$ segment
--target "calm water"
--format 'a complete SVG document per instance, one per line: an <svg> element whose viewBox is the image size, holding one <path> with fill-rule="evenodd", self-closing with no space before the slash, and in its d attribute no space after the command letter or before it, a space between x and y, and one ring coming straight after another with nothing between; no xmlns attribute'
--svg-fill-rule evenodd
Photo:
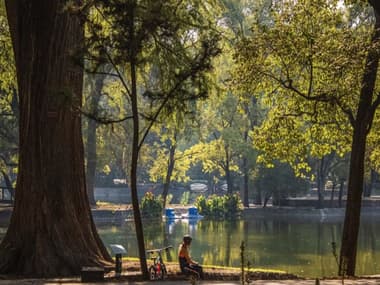
<svg viewBox="0 0 380 285"><path fill-rule="evenodd" d="M240 266L240 249L241 241L245 240L247 260L251 261L252 267L257 268L280 270L306 277L336 276L337 266L333 253L331 243L336 241L338 248L340 243L342 227L342 222L322 223L318 221L286 219L246 219L234 222L201 220L197 222L189 222L185 220L178 220L174 223L151 221L144 221L144 229L147 249L157 248L172 244L174 248L168 256L163 256L167 260L176 260L177 247L181 240L183 235L189 233L194 237L191 252L192 258L206 265ZM380 219L374 220L362 220L358 248L357 275L380 274ZM132 222L126 222L120 225L105 225L98 224L98 229L101 236L106 245L114 243L123 245L128 250L128 256L136 257L138 256L134 226ZM5 232L5 228L0 226L0 240Z"/></svg>
<svg viewBox="0 0 380 285"><path fill-rule="evenodd" d="M240 266L240 249L241 241L245 240L247 260L251 261L252 267L257 268L281 270L302 276L309 277L336 276L337 267L331 244L335 241L339 249L342 227L342 222L330 223L303 221L294 222L281 220L255 219L251 218L234 222L201 220L196 223L183 220L179 220L174 223L160 222L145 222L145 236L147 249L157 248L172 244L174 248L169 255L164 257L168 260L176 260L177 247L183 235L189 233L194 237L191 249L191 256L197 261L207 265ZM357 270L358 275L380 273L380 221L362 221L359 243ZM99 232L106 244L115 243L122 244L127 248L129 256L138 256L134 226L130 221L121 226L98 226Z"/></svg>

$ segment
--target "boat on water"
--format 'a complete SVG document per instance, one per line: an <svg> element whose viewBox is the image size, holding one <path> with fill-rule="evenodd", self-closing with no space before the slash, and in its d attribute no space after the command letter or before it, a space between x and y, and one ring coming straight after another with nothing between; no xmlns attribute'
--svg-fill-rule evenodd
<svg viewBox="0 0 380 285"><path fill-rule="evenodd" d="M178 215L179 214L176 214L174 209L172 208L166 208L165 210L165 214L164 219L168 220L183 219L202 219L203 217L201 214L200 216L196 207L190 207L187 213Z"/></svg>

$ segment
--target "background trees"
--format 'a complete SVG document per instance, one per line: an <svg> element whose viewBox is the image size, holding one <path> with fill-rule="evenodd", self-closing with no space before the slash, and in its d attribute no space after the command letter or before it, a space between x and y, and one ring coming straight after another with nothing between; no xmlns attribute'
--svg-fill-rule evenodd
<svg viewBox="0 0 380 285"><path fill-rule="evenodd" d="M330 153L344 154L350 150L351 154L346 216L342 244L340 266L340 274L355 275L355 256L359 223L364 171L364 159L367 135L370 131L375 113L379 103L376 86L378 59L378 18L377 14L372 37L368 34L370 22L357 20L354 25L344 17L344 12L349 11L349 6L339 8L337 1L280 1L274 6L273 23L255 26L252 37L242 41L237 56L240 65L238 79L243 85L262 89L266 96L267 104L271 107L265 128L271 128L266 137L272 139L263 141L263 146L267 155L272 150L272 156L288 160L299 168L307 167L306 154L308 152L324 161Z"/></svg>
<svg viewBox="0 0 380 285"><path fill-rule="evenodd" d="M190 179L187 173L197 154L192 151L190 147L194 134L193 134L195 127L191 120L192 116L191 112L186 115L175 112L170 116L165 116L162 121L159 120L152 130L157 138L154 142L145 147L150 149L150 154L151 166L149 170L149 174L151 182L162 183L162 190L163 209L167 203L167 199L172 181L179 182L186 182Z"/></svg>
<svg viewBox="0 0 380 285"><path fill-rule="evenodd" d="M5 261L0 266L5 273L12 268L26 274L34 271L44 252L50 256L51 265L44 264L38 275L71 274L81 264L107 264L110 259L96 234L86 201L80 121L80 111L91 119L85 124L87 149L87 187L90 203L95 204L93 193L95 170L115 173L129 183L132 193L142 272L147 275L143 231L138 205L137 182L150 181L162 183L164 201L172 180L183 181L194 178L207 178L215 183L225 179L229 193L244 188L244 206L248 206L255 187L257 201L266 200L272 195L277 200L305 187L306 178L317 182L320 204L323 208L324 190L327 179L342 185L346 178L345 159L351 154L347 212L341 255L341 273L354 274L357 231L359 227L360 205L365 177L369 186L375 182L379 154L378 141L379 136L377 71L378 65L378 5L376 1L368 1L376 11L352 1L344 5L339 1L266 1L212 0L160 1L136 0L94 1L83 7L66 6L87 21L86 57L83 66L89 73L86 105L81 107L82 71L71 61L72 53L83 40L83 27L79 20L65 10L59 14L66 1L53 1L46 6L40 1L29 4L21 0L7 2L19 82L17 91L10 38L6 30L4 6L0 6L0 74L0 171L6 184L11 186L19 143L19 171L15 212L9 231L0 249ZM57 252L68 247L67 255L74 251L74 241L65 235L67 230L81 237L78 252L88 257L75 261ZM31 268L19 261L30 248L22 247L27 235L38 245ZM20 96L20 143L16 137L18 115L18 92ZM211 60L220 53L219 44L223 47L223 54L216 62ZM8 244L17 248L17 254L7 251ZM45 241L52 238L59 241L56 245ZM29 227L21 228L20 224L26 220ZM73 228L66 227L69 220L74 222ZM94 250L82 249L89 243ZM38 203L44 206L31 208Z"/></svg>
<svg viewBox="0 0 380 285"><path fill-rule="evenodd" d="M88 14L87 20L89 24L88 50L92 60L101 63L106 62L112 66L112 73L118 81L125 97L127 104L125 109L120 108L122 113L118 114L120 121L131 118L132 124L132 130L130 169L130 184L141 266L144 277L148 278L142 225L137 192L137 171L140 150L153 125L163 113L170 114L175 109L186 110L186 102L207 96L207 78L206 74L212 67L211 60L219 53L217 33L212 28L214 19L208 16L208 10L213 3L201 1L145 1L127 0L125 1L95 1L93 7L94 13Z"/></svg>
<svg viewBox="0 0 380 285"><path fill-rule="evenodd" d="M0 4L0 43L2 47L0 51L0 180L4 181L3 186L8 187L8 189L13 196L14 183L17 165L18 137L17 129L19 111L18 108L18 100L15 77L15 68L14 63L11 59L13 58L12 45L7 23L5 7L3 1Z"/></svg>

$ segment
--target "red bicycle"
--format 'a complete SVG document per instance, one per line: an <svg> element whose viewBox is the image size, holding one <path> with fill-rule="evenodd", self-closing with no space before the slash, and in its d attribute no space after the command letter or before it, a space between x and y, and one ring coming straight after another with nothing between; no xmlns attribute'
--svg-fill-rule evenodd
<svg viewBox="0 0 380 285"><path fill-rule="evenodd" d="M151 258L153 261L153 265L150 266L149 269L150 280L162 280L166 278L167 276L167 270L165 265L163 261L162 254L161 254L164 250L168 250L172 248L172 246L168 246L163 248L157 249L147 250L147 253L152 254Z"/></svg>

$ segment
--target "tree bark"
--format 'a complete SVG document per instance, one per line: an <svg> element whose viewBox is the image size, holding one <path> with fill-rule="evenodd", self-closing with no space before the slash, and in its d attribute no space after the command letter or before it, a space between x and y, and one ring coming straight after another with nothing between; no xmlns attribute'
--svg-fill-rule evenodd
<svg viewBox="0 0 380 285"><path fill-rule="evenodd" d="M378 99L373 103L373 95L375 86L379 61L379 53L378 48L374 49L380 40L380 18L378 1L370 1L371 5L375 8L376 21L373 35L369 47L369 51L367 55L365 68L362 80L362 84L359 103L355 120L353 123L353 134L350 163L348 187L347 192L347 201L344 225L342 237L342 244L340 253L339 274L342 275L355 276L357 244L360 222L361 206L363 189L364 175L364 164L367 135L372 124L375 111L378 106Z"/></svg>
<svg viewBox="0 0 380 285"><path fill-rule="evenodd" d="M133 210L136 232L140 261L140 265L143 277L147 280L149 279L149 273L147 267L143 228L140 212L137 185L137 169L138 165L139 145L139 118L137 98L137 89L136 85L137 81L136 74L136 66L134 62L131 62L131 73L132 91L131 102L133 117L133 138L132 147L131 170L130 180L131 186L131 195Z"/></svg>
<svg viewBox="0 0 380 285"><path fill-rule="evenodd" d="M340 180L339 194L338 203L339 207L342 207L342 202L344 187L345 180L343 179Z"/></svg>
<svg viewBox="0 0 380 285"><path fill-rule="evenodd" d="M140 262L141 271L144 279L149 280L149 274L147 266L145 247L144 235L138 196L137 181L137 174L139 150L140 139L139 134L140 130L139 121L139 114L137 93L136 54L136 47L129 49L130 69L131 93L130 96L133 126L132 149L131 162L130 179L131 195L136 233ZM131 15L128 20L129 38L129 42L134 43L135 41L135 15L134 15L137 3L134 1L130 8L130 13Z"/></svg>
<svg viewBox="0 0 380 285"><path fill-rule="evenodd" d="M96 146L97 148L96 135L97 124L93 119L89 119L88 123L87 134L87 146L86 148L87 154L86 177L87 193L90 205L96 205L94 189L95 185L95 178L97 161Z"/></svg>
<svg viewBox="0 0 380 285"><path fill-rule="evenodd" d="M318 208L321 209L325 207L324 197L325 195L325 186L331 163L335 155L336 154L332 153L330 155L324 156L320 159L319 165L317 173L317 179L318 199Z"/></svg>
<svg viewBox="0 0 380 285"><path fill-rule="evenodd" d="M112 265L112 260L97 233L91 214L86 191L80 114L76 111L81 104L83 72L78 66L73 64L71 53L83 42L84 30L83 25L77 17L62 10L66 1L44 1L8 0L6 4L12 39L14 46L20 103L19 168L14 207L9 227L0 247L0 273L42 277L70 276L79 274L82 266L95 266Z"/></svg>
<svg viewBox="0 0 380 285"><path fill-rule="evenodd" d="M339 275L355 276L356 258L358 235L360 223L360 218L362 197L364 174L364 164L366 137L366 126L362 124L358 124L354 129L354 133L351 154L351 160L349 174L347 202L345 216L339 266Z"/></svg>
<svg viewBox="0 0 380 285"><path fill-rule="evenodd" d="M334 180L332 187L330 198L330 208L333 208L334 200L335 190L336 186L336 182Z"/></svg>
<svg viewBox="0 0 380 285"><path fill-rule="evenodd" d="M243 179L243 185L244 193L243 197L244 197L243 203L244 207L250 208L249 207L249 196L248 198L249 192L249 175L248 164L248 160L245 156L243 159L243 172L244 170Z"/></svg>
<svg viewBox="0 0 380 285"><path fill-rule="evenodd" d="M366 183L364 191L364 197L371 197L374 184L376 180L376 173L372 168L370 171L370 179L368 183Z"/></svg>
<svg viewBox="0 0 380 285"><path fill-rule="evenodd" d="M94 192L95 182L95 178L97 162L97 150L96 152L97 144L96 137L97 127L97 123L95 120L88 118L87 139L87 148L86 146L87 155L86 178L87 192L90 205L96 205L95 197ZM98 104L100 99L101 93L102 88L105 77L104 75L96 75L94 84L93 84L90 96L90 111L96 115L97 115Z"/></svg>
<svg viewBox="0 0 380 285"><path fill-rule="evenodd" d="M230 158L229 147L227 146L225 146L225 174L227 186L227 192L230 196L232 194L234 190L233 187L233 183L230 168Z"/></svg>
<svg viewBox="0 0 380 285"><path fill-rule="evenodd" d="M168 167L164 184L162 196L163 200L163 209L165 209L167 200L167 194L168 196L171 181L171 177L175 166L175 159L176 145L174 142L174 144L170 146L168 163Z"/></svg>
<svg viewBox="0 0 380 285"><path fill-rule="evenodd" d="M319 209L323 209L324 207L324 199L325 185L326 179L325 181L324 164L324 157L322 157L319 162L317 173L317 181L318 199L318 203L317 208Z"/></svg>

